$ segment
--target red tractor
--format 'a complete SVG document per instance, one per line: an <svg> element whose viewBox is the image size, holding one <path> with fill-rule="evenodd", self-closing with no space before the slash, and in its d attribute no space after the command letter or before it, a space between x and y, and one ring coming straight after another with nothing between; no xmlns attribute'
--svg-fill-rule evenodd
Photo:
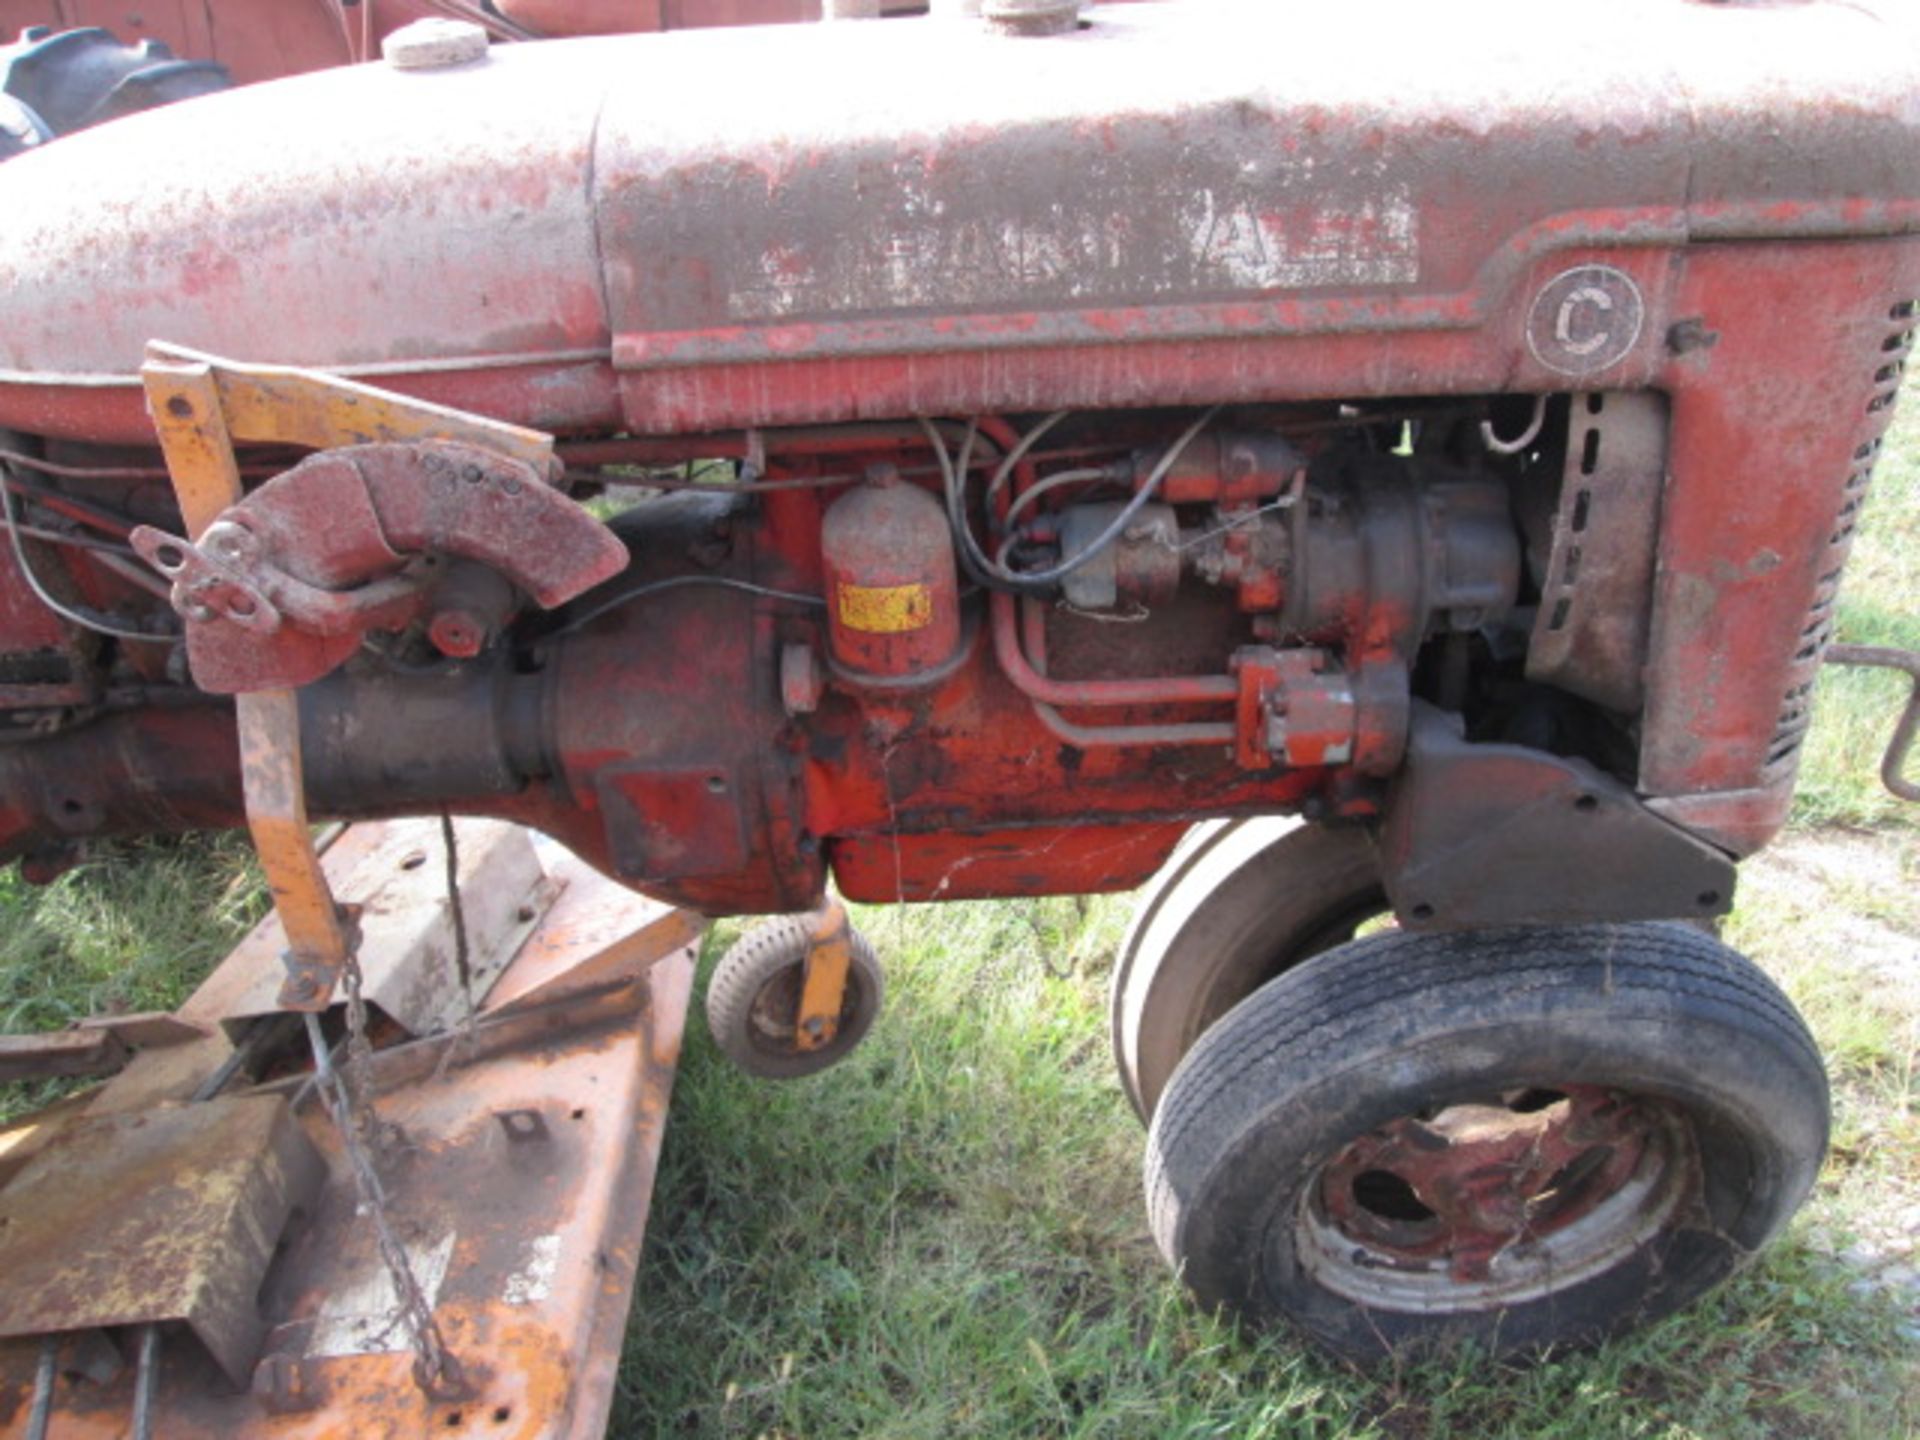
<svg viewBox="0 0 1920 1440"><path fill-rule="evenodd" d="M1827 1145L1827 1081L1807 1028L1768 978L1712 936L1747 857L1783 824L1850 541L1912 343L1920 284L1920 26L1898 1L1272 5L987 3L991 24L935 18L497 45L462 27L389 35L388 59L236 88L44 144L0 166L0 853L49 878L99 838L253 823L271 873L296 874L304 819L454 812L532 824L632 887L711 914L807 912L828 890L868 903L1127 890L1154 876L1114 988L1114 1048L1148 1136L1147 1195L1158 1243L1200 1298L1359 1356L1462 1339L1512 1351L1593 1338L1685 1305L1774 1237L1807 1193ZM795 926L721 967L709 1006L723 1045L766 1073L799 1073L844 1053L878 1005L879 971L855 941L814 1044ZM169 38L245 80L372 56L389 19L461 10L510 39L564 6L285 6L339 38L339 54L288 39L276 58ZM288 1007L314 1012L334 995L337 917L313 914L314 944L289 952ZM633 6L620 25L656 29L672 8Z"/></svg>

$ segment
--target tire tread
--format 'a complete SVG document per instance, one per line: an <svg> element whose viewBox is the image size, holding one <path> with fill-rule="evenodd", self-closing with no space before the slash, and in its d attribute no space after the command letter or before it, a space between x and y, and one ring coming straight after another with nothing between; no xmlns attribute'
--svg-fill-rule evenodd
<svg viewBox="0 0 1920 1440"><path fill-rule="evenodd" d="M1178 1265L1180 1208L1168 1170L1218 1142L1221 1110L1247 1098L1232 1093L1251 1069L1272 1069L1275 1084L1304 1080L1336 1058L1351 1057L1356 1036L1365 1034L1377 1044L1381 1015L1397 1007L1446 1008L1449 995L1481 994L1488 979L1497 979L1505 995L1583 992L1599 977L1610 983L1609 1002L1668 1000L1723 1008L1742 1018L1762 1042L1805 1062L1809 1080L1825 1085L1825 1067L1817 1045L1791 1002L1755 964L1697 930L1678 924L1566 926L1553 932L1554 950L1543 954L1538 928L1440 935L1403 932L1369 937L1314 958L1268 984L1202 1037L1175 1072L1154 1119L1144 1170L1150 1225L1163 1254Z"/></svg>

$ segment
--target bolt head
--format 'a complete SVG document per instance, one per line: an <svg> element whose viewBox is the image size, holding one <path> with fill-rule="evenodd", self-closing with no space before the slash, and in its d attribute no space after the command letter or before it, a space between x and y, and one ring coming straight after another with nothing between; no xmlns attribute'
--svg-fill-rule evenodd
<svg viewBox="0 0 1920 1440"><path fill-rule="evenodd" d="M395 31L382 41L382 54L389 66L406 71L445 68L473 63L487 57L488 37L484 28L472 22L437 18L417 20Z"/></svg>
<svg viewBox="0 0 1920 1440"><path fill-rule="evenodd" d="M783 647L780 663L780 680L783 705L788 714L796 716L814 713L818 708L824 692L824 677L818 656L811 645L796 643Z"/></svg>
<svg viewBox="0 0 1920 1440"><path fill-rule="evenodd" d="M451 658L463 659L472 658L484 648L488 628L479 619L462 610L450 609L435 614L429 623L428 638L441 653Z"/></svg>
<svg viewBox="0 0 1920 1440"><path fill-rule="evenodd" d="M210 549L225 560L237 561L249 558L258 551L258 541L254 533L243 525L230 520L222 520L209 527L201 539L202 549Z"/></svg>

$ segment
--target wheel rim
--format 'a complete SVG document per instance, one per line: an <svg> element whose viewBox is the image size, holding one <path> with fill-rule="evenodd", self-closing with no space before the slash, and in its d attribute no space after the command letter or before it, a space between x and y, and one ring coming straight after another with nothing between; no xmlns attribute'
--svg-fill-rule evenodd
<svg viewBox="0 0 1920 1440"><path fill-rule="evenodd" d="M1364 925L1393 915L1384 890L1373 890L1360 897L1343 900L1283 931L1275 940L1270 957L1256 977L1226 977L1231 983L1216 982L1194 996L1195 1004L1184 1025L1183 1048L1188 1048L1251 990L1307 960L1355 939Z"/></svg>
<svg viewBox="0 0 1920 1440"><path fill-rule="evenodd" d="M1278 951L1277 974L1317 955L1358 938L1363 927L1377 921L1394 923L1392 905L1383 888L1375 888L1298 927Z"/></svg>
<svg viewBox="0 0 1920 1440"><path fill-rule="evenodd" d="M1116 966L1111 1001L1112 1045L1123 1088L1138 1115L1146 1122L1179 1060L1203 1032L1260 985L1317 954L1352 940L1367 923L1391 911L1369 846L1353 833L1267 818L1218 822L1197 829L1170 861L1136 913ZM1222 909L1245 918L1245 936L1212 943L1190 939L1205 914Z"/></svg>
<svg viewBox="0 0 1920 1440"><path fill-rule="evenodd" d="M1668 1227L1699 1193L1699 1170L1688 1124L1670 1103L1598 1086L1557 1084L1504 1092L1497 1097L1396 1119L1348 1143L1304 1190L1296 1223L1301 1262L1328 1288L1362 1304L1432 1313L1517 1303L1569 1287L1619 1264Z"/></svg>
<svg viewBox="0 0 1920 1440"><path fill-rule="evenodd" d="M770 1055L785 1057L805 1053L800 1051L797 1038L797 1020L804 983L804 966L796 963L771 975L755 995L747 1017L747 1038L756 1049ZM850 966L847 972L838 1032L834 1040L824 1048L829 1052L838 1047L856 1018L861 998L861 979L857 968Z"/></svg>

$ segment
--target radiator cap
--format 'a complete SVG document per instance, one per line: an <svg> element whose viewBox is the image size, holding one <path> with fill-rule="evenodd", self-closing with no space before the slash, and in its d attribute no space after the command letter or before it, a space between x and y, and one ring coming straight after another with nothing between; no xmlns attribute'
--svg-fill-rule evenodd
<svg viewBox="0 0 1920 1440"><path fill-rule="evenodd" d="M981 14L991 28L1005 34L1029 36L1039 36L1069 33L1078 27L1082 0L982 0Z"/></svg>
<svg viewBox="0 0 1920 1440"><path fill-rule="evenodd" d="M388 65L401 70L437 69L469 64L486 58L489 43L485 28L472 22L428 17L392 31L382 42L382 53Z"/></svg>

